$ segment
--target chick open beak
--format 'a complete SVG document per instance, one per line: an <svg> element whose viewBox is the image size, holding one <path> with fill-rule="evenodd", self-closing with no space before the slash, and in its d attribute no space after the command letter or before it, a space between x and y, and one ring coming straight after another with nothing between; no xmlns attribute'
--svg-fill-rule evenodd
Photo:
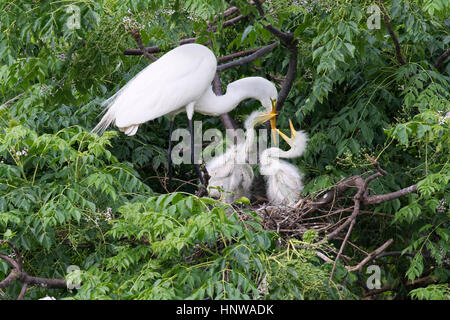
<svg viewBox="0 0 450 320"><path fill-rule="evenodd" d="M277 141L276 130L276 116L279 114L276 110L276 100L272 100L272 109L269 113L265 113L257 117L254 122L254 126L265 122L270 121L271 129L273 136L274 141Z"/></svg>
<svg viewBox="0 0 450 320"><path fill-rule="evenodd" d="M272 113L267 113L260 115L255 119L254 124L255 126L259 124L264 123L270 120L271 122L273 118L276 117L276 114L274 114L271 112Z"/></svg>
<svg viewBox="0 0 450 320"><path fill-rule="evenodd" d="M276 131L290 146L292 146L292 142L296 136L296 130L295 130L291 120L289 120L289 123L291 131L291 137L286 136L286 135L279 130L277 128Z"/></svg>
<svg viewBox="0 0 450 320"><path fill-rule="evenodd" d="M263 114L259 116L255 119L255 126L258 124L260 124L270 120L271 128L273 130L277 129L276 128L276 117L278 114L278 112L276 110L276 100L272 100L272 108L271 112Z"/></svg>

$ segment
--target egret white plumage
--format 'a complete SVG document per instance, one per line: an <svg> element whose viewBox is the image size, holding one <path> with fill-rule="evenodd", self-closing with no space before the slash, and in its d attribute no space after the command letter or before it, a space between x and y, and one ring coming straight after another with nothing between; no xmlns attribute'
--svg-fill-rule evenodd
<svg viewBox="0 0 450 320"><path fill-rule="evenodd" d="M249 155L255 151L255 143L256 135L254 127L271 119L276 116L272 113L265 113L261 111L255 111L248 116L245 122L244 127L246 131L245 141L233 146L224 153L211 159L206 164L206 168L210 177L208 189L208 192L211 197L220 198L221 194L219 188L224 191L223 198L225 202L230 203L244 196L250 198L249 192L254 176L252 167L248 162Z"/></svg>
<svg viewBox="0 0 450 320"><path fill-rule="evenodd" d="M260 101L267 111L275 113L277 94L276 87L269 81L260 77L248 77L230 83L227 87L226 94L222 96L216 96L212 90L211 83L215 75L217 66L217 60L213 52L208 48L199 44L186 44L172 49L139 73L114 95L102 104L108 109L93 131L100 133L113 123L123 132L130 136L136 134L139 125L167 114L172 122L176 114L186 111L191 135L191 159L194 164L193 146L194 142L192 120L194 111L205 115L218 116L232 110L242 101L249 98L254 98ZM272 130L276 128L275 117L271 121ZM169 151L171 146L171 140L169 136ZM170 129L174 128L171 122ZM196 171L199 175L198 165Z"/></svg>
<svg viewBox="0 0 450 320"><path fill-rule="evenodd" d="M302 131L295 131L291 121L290 122L291 134L290 138L277 129L278 134L292 147L288 151L284 151L276 147L269 148L263 151L260 158L260 170L261 174L266 176L267 184L267 196L270 202L277 205L283 205L290 206L295 204L300 198L300 193L303 188L302 177L297 167L279 158L295 158L300 156L306 149L308 139L306 134Z"/></svg>

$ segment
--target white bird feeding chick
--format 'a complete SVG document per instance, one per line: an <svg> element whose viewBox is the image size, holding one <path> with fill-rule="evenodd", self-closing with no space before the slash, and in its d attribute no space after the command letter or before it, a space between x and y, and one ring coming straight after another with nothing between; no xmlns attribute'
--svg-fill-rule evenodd
<svg viewBox="0 0 450 320"><path fill-rule="evenodd" d="M298 202L300 198L300 193L303 188L302 177L297 167L279 158L295 158L300 156L306 149L308 138L306 134L302 131L295 131L291 121L289 120L291 131L291 136L290 138L277 129L278 134L291 146L290 151L284 151L276 147L269 148L263 151L260 158L260 170L261 174L266 176L267 184L267 196L269 201L276 205L280 205L291 206Z"/></svg>
<svg viewBox="0 0 450 320"><path fill-rule="evenodd" d="M274 118L275 113L265 113L261 111L254 111L246 120L244 126L246 133L245 141L232 146L229 150L222 154L213 158L206 163L206 168L210 177L208 189L209 195L214 198L222 198L225 202L230 203L242 197L250 198L250 189L254 176L252 166L247 162L251 153L256 151L255 148L256 133L254 127Z"/></svg>
<svg viewBox="0 0 450 320"><path fill-rule="evenodd" d="M213 52L205 46L198 44L186 44L173 49L148 66L139 73L114 95L103 103L107 111L92 132L101 133L113 123L123 132L129 136L135 135L140 125L146 122L165 115L169 116L171 120L169 142L169 167L171 163L170 153L171 149L171 131L173 127L173 119L178 113L186 111L189 122L189 128L191 136L191 160L194 164L194 141L192 120L194 111L205 115L218 116L235 109L241 101L251 98L258 99L268 112L275 113L276 100L278 95L275 85L271 82L261 77L248 77L230 83L227 87L226 94L217 97L212 90L211 83L216 73L217 65L217 60ZM271 121L272 130L276 128L275 117ZM204 183L197 166L196 167L200 180Z"/></svg>

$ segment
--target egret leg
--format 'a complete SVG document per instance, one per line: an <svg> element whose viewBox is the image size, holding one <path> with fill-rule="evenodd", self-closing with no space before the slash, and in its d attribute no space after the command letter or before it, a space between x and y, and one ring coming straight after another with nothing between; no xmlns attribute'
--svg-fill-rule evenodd
<svg viewBox="0 0 450 320"><path fill-rule="evenodd" d="M199 164L196 164L194 160L194 136L193 123L192 119L189 119L189 129L191 137L191 161L194 166L195 170L197 174L201 184L204 185L205 183L204 179L201 173Z"/></svg>
<svg viewBox="0 0 450 320"><path fill-rule="evenodd" d="M172 139L171 141L173 129L174 123L174 119L172 119L170 120L169 133L169 137L168 156L168 168L169 186L172 182L173 172L173 166L171 154L172 150Z"/></svg>

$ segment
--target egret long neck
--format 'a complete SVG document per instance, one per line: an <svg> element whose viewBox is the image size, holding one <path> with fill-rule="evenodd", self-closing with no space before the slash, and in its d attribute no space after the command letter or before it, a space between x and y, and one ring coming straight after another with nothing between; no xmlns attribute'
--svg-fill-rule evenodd
<svg viewBox="0 0 450 320"><path fill-rule="evenodd" d="M240 102L249 98L254 98L251 92L243 90L228 89L225 95L218 96L212 91L212 87L209 87L203 95L197 102L195 106L195 111L207 115L218 116L225 113L229 112L235 108Z"/></svg>

